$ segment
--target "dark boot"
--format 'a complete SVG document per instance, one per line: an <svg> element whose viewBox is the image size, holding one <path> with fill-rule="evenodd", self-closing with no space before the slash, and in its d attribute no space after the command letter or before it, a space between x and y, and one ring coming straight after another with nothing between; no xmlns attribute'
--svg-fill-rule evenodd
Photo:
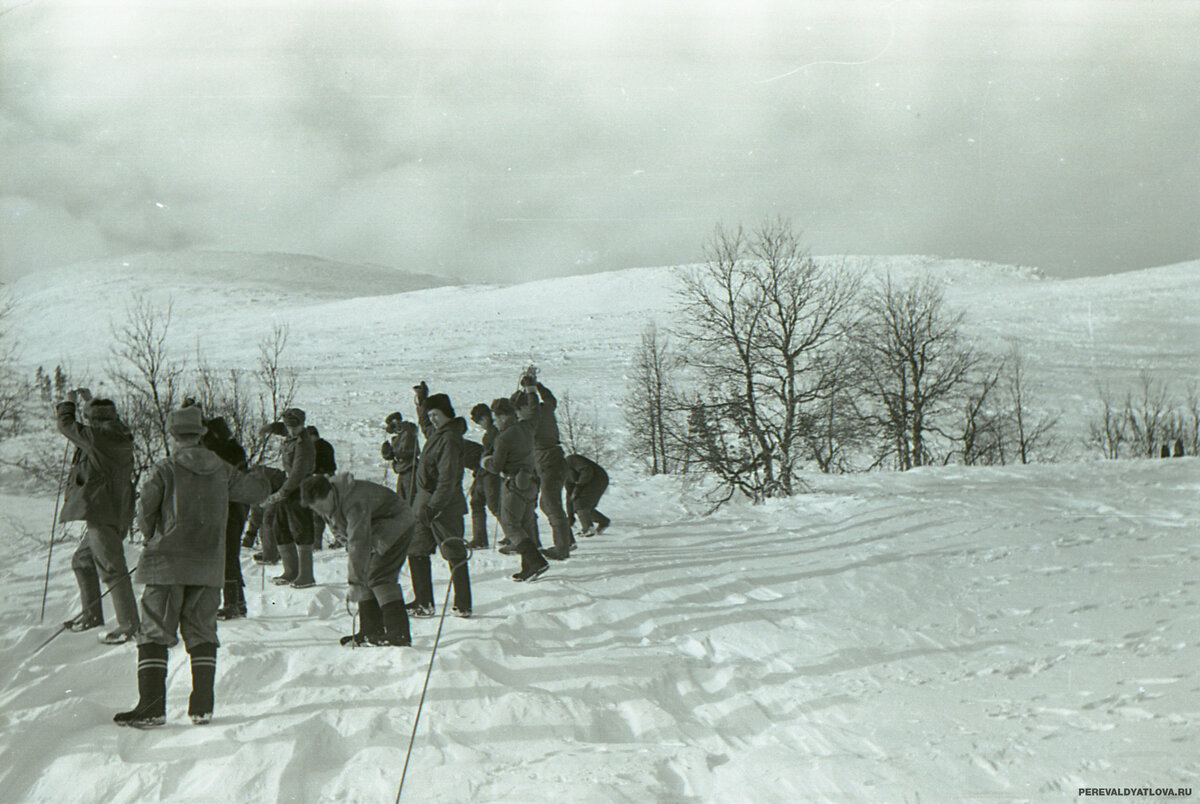
<svg viewBox="0 0 1200 804"><path fill-rule="evenodd" d="M434 604L431 568L431 558L427 556L409 556L408 560L410 577L414 594L414 604L432 609Z"/></svg>
<svg viewBox="0 0 1200 804"><path fill-rule="evenodd" d="M341 637L340 644L344 646L359 646L376 644L383 638L384 628L384 619L378 602L372 597L359 603L358 610L358 629L354 634Z"/></svg>
<svg viewBox="0 0 1200 804"><path fill-rule="evenodd" d="M245 617L247 613L243 585L236 581L227 581L223 587L223 606L218 609L217 616L219 620L225 621Z"/></svg>
<svg viewBox="0 0 1200 804"><path fill-rule="evenodd" d="M189 650L192 679L192 690L189 700L188 713L194 725L203 725L211 722L214 705L214 688L216 667L217 645L213 643L204 643L193 647Z"/></svg>
<svg viewBox="0 0 1200 804"><path fill-rule="evenodd" d="M381 644L396 646L411 646L411 635L408 615L403 599L389 602L381 608L384 630L384 638Z"/></svg>
<svg viewBox="0 0 1200 804"><path fill-rule="evenodd" d="M316 582L313 573L313 547L310 545L297 545L296 548L298 556L298 573L295 579L291 582L291 586L295 588L309 588L315 586Z"/></svg>
<svg viewBox="0 0 1200 804"><path fill-rule="evenodd" d="M464 557L456 567L452 566L451 573L451 581L454 595L453 610L456 616L470 617L472 609L472 598L468 565Z"/></svg>
<svg viewBox="0 0 1200 804"><path fill-rule="evenodd" d="M168 650L165 645L148 643L138 646L138 668L137 672L139 699L137 706L132 710L116 714L113 719L117 725L139 728L148 728L165 724L165 688Z"/></svg>
<svg viewBox="0 0 1200 804"><path fill-rule="evenodd" d="M278 544L279 553L283 567L283 573L272 580L275 585L289 585L297 578L299 571L299 560L297 548L294 543Z"/></svg>
<svg viewBox="0 0 1200 804"><path fill-rule="evenodd" d="M520 553L522 557L522 569L511 577L518 582L532 581L544 573L548 569L549 564L538 549L530 541L524 541L520 547Z"/></svg>

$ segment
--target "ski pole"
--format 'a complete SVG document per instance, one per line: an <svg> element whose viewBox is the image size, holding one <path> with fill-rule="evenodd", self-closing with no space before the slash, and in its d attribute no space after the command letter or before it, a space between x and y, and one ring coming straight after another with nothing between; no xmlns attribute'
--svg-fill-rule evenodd
<svg viewBox="0 0 1200 804"><path fill-rule="evenodd" d="M30 654L30 659L45 647L64 631L68 629L72 621L68 620L53 634L43 642ZM108 590L101 594L97 601L98 603L108 596L118 583L122 582L131 576L137 569L136 563L133 568L128 571L120 578L115 582L108 585Z"/></svg>
<svg viewBox="0 0 1200 804"><path fill-rule="evenodd" d="M451 589L453 585L454 571L460 567L468 563L473 551L464 539L455 537L441 542L439 546L449 541L458 541L463 544L466 554L462 560L451 566L450 575L447 585L438 629L436 635L415 717L396 798L396 804L400 802L404 783L419 723L420 717L431 675L433 665L443 628Z"/></svg>
<svg viewBox="0 0 1200 804"><path fill-rule="evenodd" d="M58 488L55 503L49 542L41 610L39 624L43 623L48 591L48 585L53 547L57 522L59 513L59 507L63 492L65 481L66 464L70 445L69 441L64 447L62 460L60 468Z"/></svg>

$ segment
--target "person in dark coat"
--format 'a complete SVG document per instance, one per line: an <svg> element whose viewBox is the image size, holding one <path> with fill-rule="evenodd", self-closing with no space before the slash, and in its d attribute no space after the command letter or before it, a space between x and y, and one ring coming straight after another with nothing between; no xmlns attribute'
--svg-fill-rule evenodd
<svg viewBox="0 0 1200 804"><path fill-rule="evenodd" d="M565 479L565 455L560 443L556 414L557 401L553 394L529 372L521 376L521 388L526 397L525 404L517 406L518 416L532 422L536 471L539 481L539 507L549 520L552 530L554 547L542 551L546 557L556 560L567 560L573 543L570 524L563 505L563 487Z"/></svg>
<svg viewBox="0 0 1200 804"><path fill-rule="evenodd" d="M315 456L314 474L331 477L337 472L336 456L334 448L331 443L321 437L318 430L315 426L309 425L305 429L313 439ZM325 526L325 521L315 510L312 514L313 530L313 550L323 550L323 537Z"/></svg>
<svg viewBox="0 0 1200 804"><path fill-rule="evenodd" d="M80 591L82 613L63 624L76 633L104 625L100 580L110 589L119 628L100 636L105 644L120 644L132 640L139 627L139 616L122 543L133 519L133 485L134 463L132 434L120 419L114 404L109 399L93 399L89 391L85 388L70 391L57 408L57 430L75 446L59 522L85 521L86 529L70 563ZM85 423L77 419L78 404L85 404Z"/></svg>
<svg viewBox="0 0 1200 804"><path fill-rule="evenodd" d="M420 407L420 424L425 441L418 461L416 477L417 494L414 507L418 521L427 527L428 536L418 528L410 552L410 574L418 604L434 605L429 557L437 547L449 566L454 594L453 612L459 617L470 617L472 610L472 598L464 535L464 516L468 510L463 491L463 436L467 429L465 421L456 416L449 397L445 393L423 397ZM413 564L412 559L423 557L426 561Z"/></svg>
<svg viewBox="0 0 1200 804"><path fill-rule="evenodd" d="M281 421L267 425L263 430L264 434L282 434L281 429L287 435L281 448L281 467L286 474L286 479L280 489L270 495L264 508L264 519L270 522L283 565L283 573L272 580L277 585L289 585L295 588L308 588L316 585L313 574L312 553L313 530L311 512L300 504L299 487L302 481L313 474L316 462L315 447L312 437L305 428L305 411L290 407L281 414Z"/></svg>
<svg viewBox="0 0 1200 804"><path fill-rule="evenodd" d="M244 591L244 583L240 560L240 538L249 513L249 506L231 500L228 507L225 540L225 580L223 588L223 603L217 614L218 619L225 620L245 617L248 613ZM223 416L203 420L205 431L200 443L236 470L247 470L247 457L244 449L237 441Z"/></svg>
<svg viewBox="0 0 1200 804"><path fill-rule="evenodd" d="M361 646L410 646L411 642L409 621L398 576L405 562L414 530L415 518L409 506L398 494L379 484L357 480L347 472L330 478L320 475L312 476L301 484L301 502L324 518L333 532L343 538L347 544L349 597L358 604L359 626L355 633L342 638L341 644Z"/></svg>
<svg viewBox="0 0 1200 804"><path fill-rule="evenodd" d="M225 525L230 500L244 504L256 503L268 495L268 484L264 477L240 472L200 444L205 428L198 407L187 407L168 414L167 428L173 442L172 454L154 465L142 486L138 500L137 525L146 541L136 572L136 580L143 585L137 671L139 699L134 709L113 716L118 725L142 728L164 724L169 648L181 635L190 658L192 685L188 713L195 725L209 723L213 712L217 647L217 612L225 577Z"/></svg>
<svg viewBox="0 0 1200 804"><path fill-rule="evenodd" d="M472 422L483 431L480 446L480 453L478 465L472 467L473 477L468 496L472 519L472 539L467 546L473 549L486 549L489 545L487 530L487 514L489 510L498 522L501 493L501 481L500 476L483 468L483 460L493 454L495 438L498 434L490 408L485 404L479 403L472 408L470 414Z"/></svg>
<svg viewBox="0 0 1200 804"><path fill-rule="evenodd" d="M531 429L517 419L516 411L508 398L498 398L492 402L491 409L499 431L495 441L493 453L483 460L484 468L502 477L502 500L500 506L500 524L514 551L521 555L521 569L511 577L520 582L534 580L548 569L548 562L538 550L535 542L537 483L534 477L535 464Z"/></svg>
<svg viewBox="0 0 1200 804"><path fill-rule="evenodd" d="M399 411L389 414L385 421L385 429L390 438L381 445L381 458L389 462L396 479L395 490L411 505L415 498L415 472L420 449L417 426L413 422L405 421Z"/></svg>
<svg viewBox="0 0 1200 804"><path fill-rule="evenodd" d="M567 498L567 516L573 524L577 516L582 529L581 535L587 537L601 533L611 524L609 518L595 508L607 488L609 481L606 471L595 462L579 454L572 454L566 458L565 490Z"/></svg>

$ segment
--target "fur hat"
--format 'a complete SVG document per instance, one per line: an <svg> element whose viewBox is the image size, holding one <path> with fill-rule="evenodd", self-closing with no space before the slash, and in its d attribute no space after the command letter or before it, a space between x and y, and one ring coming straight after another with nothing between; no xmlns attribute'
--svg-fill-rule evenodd
<svg viewBox="0 0 1200 804"><path fill-rule="evenodd" d="M200 409L194 406L173 410L168 414L167 423L167 431L175 436L199 436L204 434L205 430Z"/></svg>
<svg viewBox="0 0 1200 804"><path fill-rule="evenodd" d="M493 414L497 416L502 415L515 416L516 412L511 402L508 398L501 397L493 400L490 407Z"/></svg>
<svg viewBox="0 0 1200 804"><path fill-rule="evenodd" d="M449 396L443 393L430 395L423 403L423 408L425 411L438 410L444 414L447 418L454 419L456 415L451 403Z"/></svg>
<svg viewBox="0 0 1200 804"><path fill-rule="evenodd" d="M288 408L281 413L281 420L286 426L293 427L303 426L306 416L304 411L298 408Z"/></svg>
<svg viewBox="0 0 1200 804"><path fill-rule="evenodd" d="M114 421L119 419L116 407L113 401L105 398L92 399L86 406L86 414L89 420L94 422L107 421Z"/></svg>

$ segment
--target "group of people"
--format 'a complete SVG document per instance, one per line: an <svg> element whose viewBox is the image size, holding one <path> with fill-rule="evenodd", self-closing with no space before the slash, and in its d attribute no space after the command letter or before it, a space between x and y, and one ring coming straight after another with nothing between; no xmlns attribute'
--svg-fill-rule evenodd
<svg viewBox="0 0 1200 804"><path fill-rule="evenodd" d="M395 411L384 420L388 437L380 452L396 476L394 489L337 471L333 448L306 421L304 410L288 408L259 435L283 435L279 467L252 465L222 418L205 419L199 406L190 403L168 415L166 426L172 449L149 472L134 502L132 436L109 399L93 399L86 389L72 390L57 408L57 428L76 448L59 521L84 521L87 528L71 561L81 595L81 612L63 625L74 632L103 626L100 581L111 593L119 627L100 636L106 645L137 641L139 702L132 710L114 716L115 723L143 728L164 723L167 652L182 637L190 658L193 684L188 714L197 725L212 719L218 620L247 616L239 549L261 540L257 563L282 563L284 572L273 581L300 589L314 587L313 549L319 549L325 527L347 552L349 597L358 604L357 629L340 640L344 646L410 646L410 618L435 615L431 558L438 551L449 566L455 616L470 617L473 608L468 553L489 546L487 518L490 511L504 532L498 550L521 557L513 581L530 582L547 571L550 561L566 561L575 545L573 525L578 520L583 537L603 532L611 521L595 508L609 483L605 469L583 455L565 455L559 438L554 395L527 370L514 394L472 407L469 417L483 433L478 442L465 439L468 428L445 393L430 394L425 381L414 387L417 424ZM122 541L132 522L146 541L135 572L126 568ZM535 514L540 508L551 524L553 547L542 547ZM413 599L407 602L398 578L407 564ZM139 611L131 578L145 585ZM464 518L471 513L471 540L466 539ZM465 472L471 472L469 492L462 491Z"/></svg>

